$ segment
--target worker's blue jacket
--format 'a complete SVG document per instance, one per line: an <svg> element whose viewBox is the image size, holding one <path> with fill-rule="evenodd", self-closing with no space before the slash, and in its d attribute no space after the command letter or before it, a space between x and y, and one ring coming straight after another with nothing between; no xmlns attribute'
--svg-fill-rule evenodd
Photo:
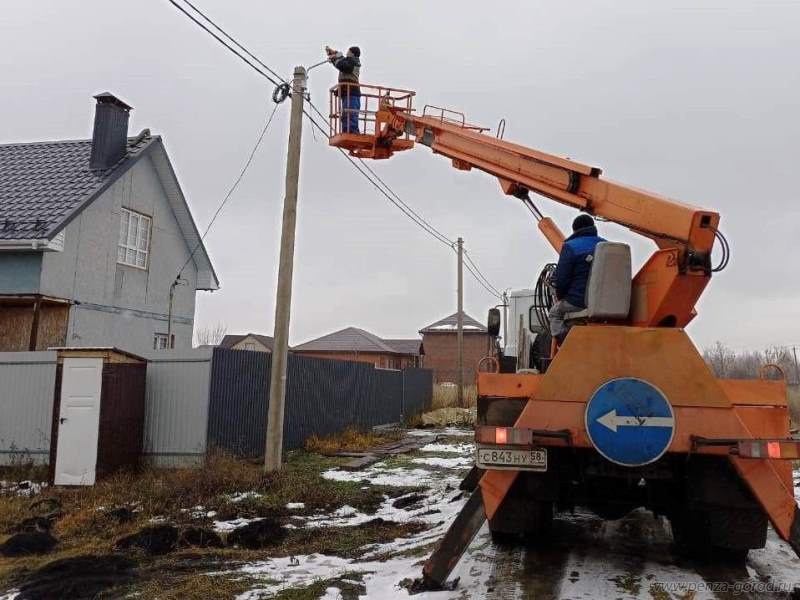
<svg viewBox="0 0 800 600"><path fill-rule="evenodd" d="M577 230L569 237L564 242L553 278L555 285L557 300L564 300L577 307L583 308L586 306L585 297L587 284L596 245L605 239L598 236L595 225Z"/></svg>

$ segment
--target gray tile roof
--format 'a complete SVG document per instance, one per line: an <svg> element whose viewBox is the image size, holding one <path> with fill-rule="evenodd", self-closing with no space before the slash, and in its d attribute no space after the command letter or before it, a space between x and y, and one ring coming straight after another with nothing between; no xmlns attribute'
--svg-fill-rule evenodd
<svg viewBox="0 0 800 600"><path fill-rule="evenodd" d="M417 356L424 354L424 350L422 347L422 340L418 338L413 339L388 339L382 340L387 344L402 354Z"/></svg>
<svg viewBox="0 0 800 600"><path fill-rule="evenodd" d="M63 227L73 213L107 187L134 162L139 155L157 138L144 132L140 136L128 139L128 154L113 167L103 171L90 171L89 166L92 140L76 140L6 144L0 145L0 240L49 239Z"/></svg>
<svg viewBox="0 0 800 600"><path fill-rule="evenodd" d="M248 333L246 334L231 334L225 335L219 345L221 348L231 348L246 338L251 337L259 341L263 345L271 351L273 350L274 339L273 337L259 334Z"/></svg>
<svg viewBox="0 0 800 600"><path fill-rule="evenodd" d="M325 352L371 352L397 354L401 353L379 337L362 329L354 327L349 327L341 330L293 347L296 352L308 351Z"/></svg>
<svg viewBox="0 0 800 600"><path fill-rule="evenodd" d="M434 333L455 333L457 330L457 322L458 312L453 314L427 326L420 330L419 334ZM488 333L487 327L467 314L463 312L463 329L464 333Z"/></svg>

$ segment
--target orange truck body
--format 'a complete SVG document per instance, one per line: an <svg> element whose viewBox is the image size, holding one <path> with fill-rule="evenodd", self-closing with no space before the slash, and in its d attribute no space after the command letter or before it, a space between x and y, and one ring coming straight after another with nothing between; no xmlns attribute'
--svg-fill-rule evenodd
<svg viewBox="0 0 800 600"><path fill-rule="evenodd" d="M674 410L674 433L665 454L726 456L779 535L800 552L800 523L793 488L790 458L797 458L800 448L790 435L785 380L720 380L712 373L683 329L696 316L695 305L712 277L711 251L718 236L719 214L602 178L601 169L516 144L487 133L487 129L469 124L461 113L426 106L420 115L412 108L413 92L363 84L359 134L341 132L341 99L331 91L330 144L361 158L385 159L420 144L449 159L457 170L477 169L497 178L502 191L529 204L546 239L558 252L564 237L552 221L539 213L528 197L531 192L619 224L654 241L656 249L632 280L631 308L626 320L574 326L543 374L478 372L478 399L517 399L525 402L513 426L478 426L475 441L503 446L522 440L524 447L572 448L584 451L595 450L586 428L587 403L602 385L617 378L637 378L660 390ZM479 507L490 521L500 513L520 470L486 470L479 481L481 506L471 500L465 508L475 514L459 517L425 568L425 576L441 585L457 560L455 547L463 551L470 538L456 529L476 531L480 523ZM448 554L437 562L436 553Z"/></svg>

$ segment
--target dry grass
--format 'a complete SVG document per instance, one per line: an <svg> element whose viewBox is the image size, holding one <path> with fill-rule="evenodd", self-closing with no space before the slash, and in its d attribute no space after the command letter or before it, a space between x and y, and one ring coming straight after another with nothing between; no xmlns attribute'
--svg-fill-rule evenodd
<svg viewBox="0 0 800 600"><path fill-rule="evenodd" d="M307 439L305 447L308 451L330 456L340 452L362 452L383 444L400 439L402 433L396 430L377 433L372 431L366 432L351 427L342 432L322 438L314 435Z"/></svg>
<svg viewBox="0 0 800 600"><path fill-rule="evenodd" d="M430 410L445 408L459 407L458 398L458 388L452 385L436 384L434 386L432 401ZM464 385L464 397L466 406L471 408L477 406L477 387L474 385Z"/></svg>
<svg viewBox="0 0 800 600"><path fill-rule="evenodd" d="M322 478L321 472L340 464L343 460L300 451L291 453L282 472L265 476L260 463L239 459L220 453L210 455L206 465L199 469L145 469L139 473L121 473L85 488L46 488L34 498L0 493L0 544L23 519L52 510L36 503L45 499L60 506L62 514L55 522L52 534L60 541L55 551L47 555L0 559L0 590L24 579L27 574L53 560L86 554L97 555L111 552L117 539L139 529L158 516L178 525L186 524L210 526L212 518L192 516L191 509L197 505L218 513L214 518L222 520L240 517L288 517L287 502L304 502L306 508L291 514L309 514L319 510L331 511L347 504L369 514L374 513L386 494L404 493L411 490L369 486L365 490L363 482L340 482ZM304 553L323 551L353 556L360 545L402 535L404 531L386 523L386 526L348 530L317 528L313 535L294 530L282 544L268 551L271 556L285 556L287 552ZM158 597L231 597L246 583L208 576L206 571L183 571L168 589L183 590L184 594L162 595ZM205 552L194 552L222 565L264 557L268 552L226 548ZM145 556L143 584L158 586L166 577L177 576L174 567L160 567ZM132 520L121 523L108 514L108 509L121 506L135 507ZM249 491L259 495L234 503L230 495ZM186 560L186 551L170 554L170 561ZM384 442L388 438L373 436L369 444ZM10 480L9 472L0 470L0 479ZM205 595L206 589L221 590L219 594Z"/></svg>

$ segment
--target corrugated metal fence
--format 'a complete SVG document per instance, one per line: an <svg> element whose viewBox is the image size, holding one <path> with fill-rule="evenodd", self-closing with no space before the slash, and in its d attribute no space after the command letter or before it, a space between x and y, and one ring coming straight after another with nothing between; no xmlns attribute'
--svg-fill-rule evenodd
<svg viewBox="0 0 800 600"><path fill-rule="evenodd" d="M143 454L152 464L168 466L200 464L206 452L210 380L212 351L208 349L161 351L150 355L147 370L144 449Z"/></svg>
<svg viewBox="0 0 800 600"><path fill-rule="evenodd" d="M44 351L40 352L25 352L3 353L0 362L0 465L31 461L39 463L47 463L49 459L50 438L57 358L57 352Z"/></svg>
<svg viewBox="0 0 800 600"><path fill-rule="evenodd" d="M406 396L409 408L405 414L409 415L430 404L432 392L432 371L423 369L408 369L404 371L376 369L371 364L289 355L284 433L284 447L288 449L301 447L306 439L312 435L324 436L341 431L351 426L366 428L402 421L404 411L404 379L410 379ZM257 456L264 453L271 361L270 354L217 348L213 354L208 430L209 446L218 447L245 456Z"/></svg>
<svg viewBox="0 0 800 600"><path fill-rule="evenodd" d="M263 453L266 427L271 354L215 348L153 352L148 358L143 453L145 459L158 466L178 466L200 464L211 445L242 455L255 456ZM310 435L326 436L352 426L365 428L398 422L430 405L432 392L432 371L424 369L382 370L365 363L321 359L289 355L288 384L285 412L284 446L288 449L301 447ZM56 352L23 352L19 353L0 353L0 464L22 461L48 462L57 357Z"/></svg>

